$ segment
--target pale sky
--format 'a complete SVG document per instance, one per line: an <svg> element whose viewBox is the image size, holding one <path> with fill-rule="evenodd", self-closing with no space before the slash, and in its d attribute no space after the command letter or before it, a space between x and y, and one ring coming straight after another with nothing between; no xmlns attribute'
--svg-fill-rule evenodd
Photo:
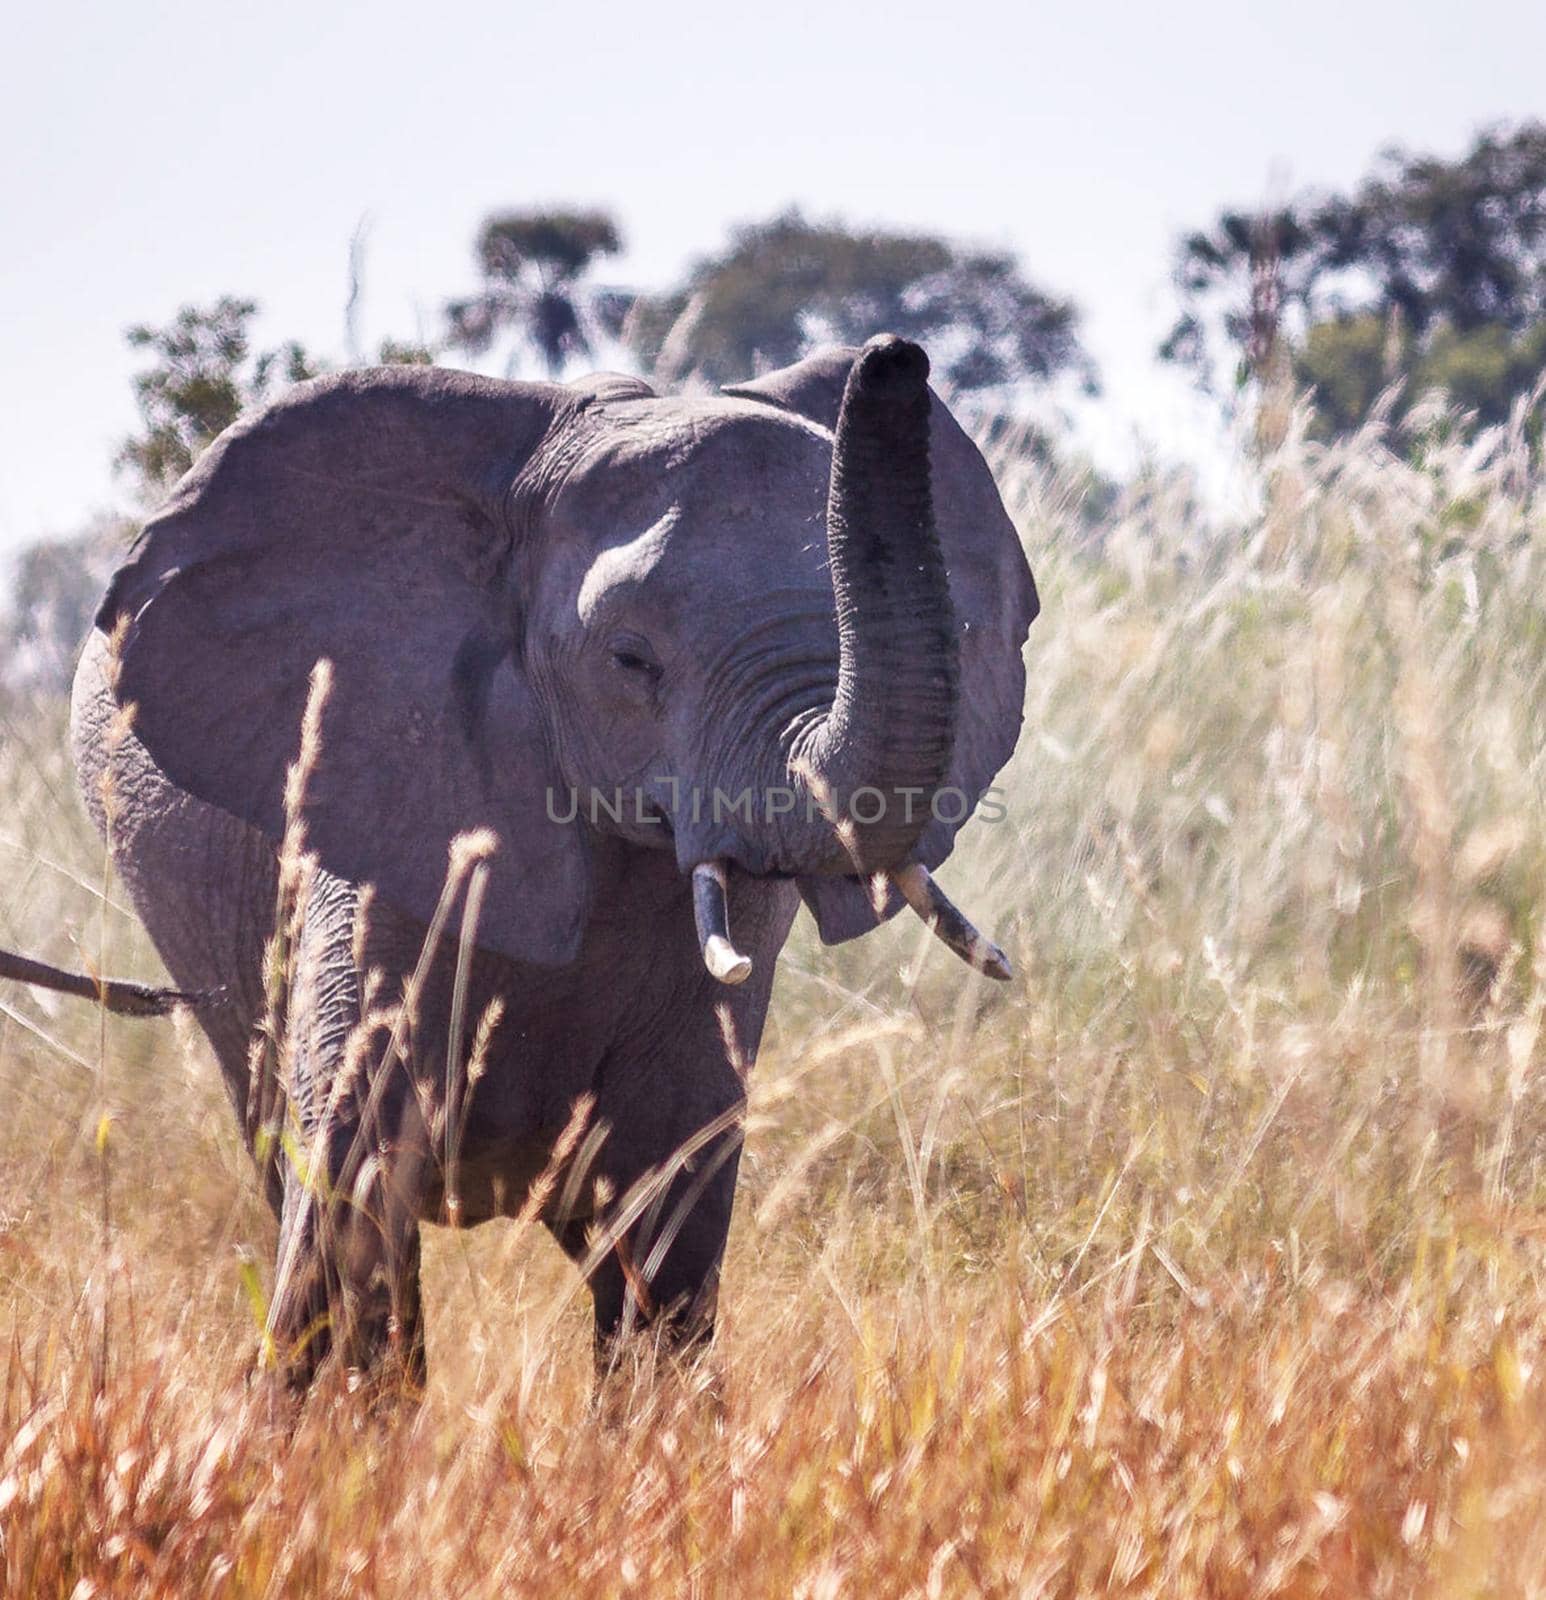
<svg viewBox="0 0 1546 1600"><path fill-rule="evenodd" d="M0 258L0 550L71 528L124 495L108 469L116 442L135 422L123 329L228 291L262 301L261 343L296 337L322 352L342 352L348 239L370 217L364 325L368 340L433 331L440 301L473 285L469 244L487 210L556 200L606 206L624 226L629 251L606 269L608 280L653 288L723 241L727 226L798 203L810 214L937 230L1018 252L1031 279L1078 301L1108 392L1080 427L1084 445L1115 467L1147 448L1164 457L1217 458L1206 407L1152 358L1175 309L1168 279L1173 238L1227 204L1355 181L1385 144L1457 154L1480 123L1546 113L1546 7L1537 0L1337 0L1003 3L744 5L730 3L402 4L61 3L12 8L1 66Z"/></svg>

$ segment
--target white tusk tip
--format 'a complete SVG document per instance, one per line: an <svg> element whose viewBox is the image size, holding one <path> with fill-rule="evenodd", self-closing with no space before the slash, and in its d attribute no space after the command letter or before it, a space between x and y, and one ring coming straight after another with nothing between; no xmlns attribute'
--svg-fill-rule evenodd
<svg viewBox="0 0 1546 1600"><path fill-rule="evenodd" d="M752 963L750 959L736 951L726 938L713 934L704 943L702 952L705 964L711 975L720 982L729 985L737 985L745 981L752 971Z"/></svg>

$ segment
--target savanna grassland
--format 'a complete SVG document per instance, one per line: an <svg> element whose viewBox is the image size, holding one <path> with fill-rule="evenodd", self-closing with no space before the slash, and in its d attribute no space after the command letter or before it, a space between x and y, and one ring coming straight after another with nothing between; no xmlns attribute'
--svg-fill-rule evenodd
<svg viewBox="0 0 1546 1600"><path fill-rule="evenodd" d="M210 1059L185 1027L125 1022L12 986L0 1028L0 1568L11 1595L1156 1595L1522 1595L1546 1592L1546 1038L1546 481L1521 428L1449 443L1442 414L1418 412L1402 441L1370 431L1328 448L1291 437L1258 471L1260 511L1239 528L1213 528L1178 481L1143 481L1090 533L1072 480L1044 475L1002 442L997 465L1041 582L1025 732L1005 782L1007 821L972 826L941 881L1008 946L1019 971L1007 989L972 978L910 919L835 953L801 929L787 956L754 1089L714 1367L645 1383L625 1373L592 1405L587 1307L574 1275L539 1228L503 1224L428 1240L431 1389L420 1408L376 1419L332 1382L294 1419L250 1381L274 1241ZM0 820L0 943L153 976L157 970L75 801L59 706L6 708Z"/></svg>

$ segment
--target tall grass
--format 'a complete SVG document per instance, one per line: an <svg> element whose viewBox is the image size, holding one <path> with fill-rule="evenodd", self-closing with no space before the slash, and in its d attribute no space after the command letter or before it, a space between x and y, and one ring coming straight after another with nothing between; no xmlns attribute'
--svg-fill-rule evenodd
<svg viewBox="0 0 1546 1600"><path fill-rule="evenodd" d="M292 1423L246 1377L259 1344L274 1241L221 1090L198 1042L167 1025L105 1023L113 1183L109 1238L100 1229L97 1017L37 994L9 993L0 1026L0 1338L0 1571L14 1594L1262 1594L1531 1594L1546 1574L1546 1191L1541 1022L1546 1003L1546 482L1519 426L1464 444L1436 409L1393 446L1377 429L1329 448L1290 437L1261 473L1263 507L1241 530L1210 528L1179 479L1140 482L1092 540L1069 483L1004 450L995 464L1032 552L1046 608L1032 635L1026 730L1005 781L1007 821L973 825L940 877L1018 963L1009 990L973 979L910 919L834 953L801 929L786 958L755 1088L713 1370L617 1380L603 1407L591 1403L588 1318L569 1269L538 1230L501 1224L427 1241L431 1390L416 1412L382 1423L327 1386ZM0 941L70 961L70 933L94 941L102 860L73 800L58 709L8 707L0 787ZM107 942L115 969L152 976L154 959L108 887Z"/></svg>

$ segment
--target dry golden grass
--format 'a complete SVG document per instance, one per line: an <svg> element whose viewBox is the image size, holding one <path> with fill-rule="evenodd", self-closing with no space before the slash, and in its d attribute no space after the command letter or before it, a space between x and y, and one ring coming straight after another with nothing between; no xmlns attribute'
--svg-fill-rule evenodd
<svg viewBox="0 0 1546 1600"><path fill-rule="evenodd" d="M599 1409L590 1402L586 1307L546 1237L504 1225L429 1240L430 1393L417 1412L382 1422L326 1386L292 1429L248 1383L274 1244L220 1089L195 1040L12 991L0 1024L0 1360L0 1572L15 1595L1156 1595L1520 1595L1546 1592L1546 1106L1541 1095L1545 982L1546 485L1517 433L1451 446L1437 417L1417 466L1368 437L1320 452L1293 436L1264 474L1272 499L1243 537L1210 538L1180 484L1151 482L1130 493L1100 549L1078 549L1066 486L1000 463L1036 559L1047 608L1033 635L1031 699L1005 826L976 825L942 878L1018 959L1009 992L972 980L913 923L834 954L801 939L789 953L756 1086L714 1371L620 1378ZM101 863L74 806L58 710L11 708L5 730L0 941L68 961L70 929L96 954ZM113 968L156 970L130 918L104 918Z"/></svg>

